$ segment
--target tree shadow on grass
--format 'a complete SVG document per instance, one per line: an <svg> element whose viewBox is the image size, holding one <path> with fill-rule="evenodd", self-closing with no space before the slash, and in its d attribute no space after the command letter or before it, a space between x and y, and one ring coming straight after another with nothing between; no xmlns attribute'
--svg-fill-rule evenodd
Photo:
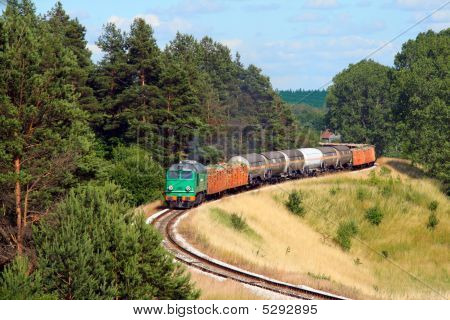
<svg viewBox="0 0 450 320"><path fill-rule="evenodd" d="M410 163L404 160L390 160L385 163L387 164L395 169L411 178L418 179L422 178L427 177L427 175L425 171L419 168L414 166Z"/></svg>

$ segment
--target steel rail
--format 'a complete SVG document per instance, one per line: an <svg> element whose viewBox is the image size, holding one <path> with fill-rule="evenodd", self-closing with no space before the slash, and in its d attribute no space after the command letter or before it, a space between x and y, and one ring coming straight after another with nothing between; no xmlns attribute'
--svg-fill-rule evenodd
<svg viewBox="0 0 450 320"><path fill-rule="evenodd" d="M311 288L295 285L272 279L243 270L216 260L216 261L196 253L191 250L177 240L175 226L176 223L181 216L190 210L169 210L154 219L151 223L163 234L165 247L172 252L178 261L207 273L211 274L270 291L295 298L307 300L316 299L341 300L347 298L336 295Z"/></svg>

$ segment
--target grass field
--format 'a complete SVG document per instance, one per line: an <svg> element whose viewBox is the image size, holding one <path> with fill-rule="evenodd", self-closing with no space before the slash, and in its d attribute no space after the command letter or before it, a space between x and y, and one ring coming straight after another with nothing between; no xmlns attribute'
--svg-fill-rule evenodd
<svg viewBox="0 0 450 320"><path fill-rule="evenodd" d="M304 284L353 298L406 299L423 298L428 299L450 298L450 204L448 198L440 192L437 183L424 177L420 171L402 160L381 158L377 169L358 172L347 172L311 179L298 180L270 186L258 190L208 203L196 209L180 226L180 231L195 246L212 256L247 269L289 282ZM292 189L300 192L304 217L293 215L284 205ZM337 236L339 227L349 222L356 228L356 235L348 238L349 250L343 248ZM436 205L435 214L439 222L434 228L428 227L430 214Z"/></svg>

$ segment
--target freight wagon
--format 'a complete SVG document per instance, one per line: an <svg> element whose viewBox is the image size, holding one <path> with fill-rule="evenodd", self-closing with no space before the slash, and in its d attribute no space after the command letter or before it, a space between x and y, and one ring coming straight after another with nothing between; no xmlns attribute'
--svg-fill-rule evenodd
<svg viewBox="0 0 450 320"><path fill-rule="evenodd" d="M335 144L329 143L317 148L304 148L288 150L264 152L260 154L254 153L234 156L227 162L206 167L196 161L185 160L173 165L168 169L166 177L165 199L171 208L188 208L200 204L208 197L217 197L228 191L258 185L267 182L274 182L279 180L314 175L319 172L330 171L343 168L359 168L373 165L375 161L375 146L356 144Z"/></svg>

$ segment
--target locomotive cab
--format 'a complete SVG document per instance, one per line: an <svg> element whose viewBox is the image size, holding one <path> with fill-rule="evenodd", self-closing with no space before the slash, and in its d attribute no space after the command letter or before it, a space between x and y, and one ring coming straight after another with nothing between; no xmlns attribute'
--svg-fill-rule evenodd
<svg viewBox="0 0 450 320"><path fill-rule="evenodd" d="M188 160L184 160L177 164L173 164L168 170L166 175L165 198L170 208L189 208L203 201L205 195L206 185L206 168L201 164L195 161Z"/></svg>

